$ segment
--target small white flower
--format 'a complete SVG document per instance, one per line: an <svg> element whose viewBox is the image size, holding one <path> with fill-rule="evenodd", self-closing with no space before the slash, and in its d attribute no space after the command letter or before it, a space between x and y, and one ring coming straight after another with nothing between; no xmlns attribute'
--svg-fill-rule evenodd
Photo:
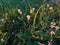
<svg viewBox="0 0 60 45"><path fill-rule="evenodd" d="M52 25L54 22L51 22Z"/></svg>
<svg viewBox="0 0 60 45"><path fill-rule="evenodd" d="M16 20L12 20L13 24L15 21Z"/></svg>
<svg viewBox="0 0 60 45"><path fill-rule="evenodd" d="M30 10L31 15L35 10L35 8L33 8L31 9Z"/></svg>
<svg viewBox="0 0 60 45"><path fill-rule="evenodd" d="M50 28L51 26L51 28L55 28L56 24L55 22L51 22Z"/></svg>
<svg viewBox="0 0 60 45"><path fill-rule="evenodd" d="M32 10L35 10L35 8L32 8Z"/></svg>
<svg viewBox="0 0 60 45"><path fill-rule="evenodd" d="M32 14L34 12L31 8L30 13Z"/></svg>
<svg viewBox="0 0 60 45"><path fill-rule="evenodd" d="M22 10L18 9L18 13L19 12Z"/></svg>
<svg viewBox="0 0 60 45"><path fill-rule="evenodd" d="M48 7L51 5L47 4L47 8Z"/></svg>
<svg viewBox="0 0 60 45"><path fill-rule="evenodd" d="M22 13L21 9L18 9L18 13L22 14Z"/></svg>
<svg viewBox="0 0 60 45"><path fill-rule="evenodd" d="M29 21L31 17L30 15L27 15L27 20Z"/></svg>
<svg viewBox="0 0 60 45"><path fill-rule="evenodd" d="M56 23L53 24L56 25Z"/></svg>
<svg viewBox="0 0 60 45"><path fill-rule="evenodd" d="M53 9L53 7L48 8L51 9Z"/></svg>
<svg viewBox="0 0 60 45"><path fill-rule="evenodd" d="M2 37L1 42L3 43L5 41Z"/></svg>
<svg viewBox="0 0 60 45"><path fill-rule="evenodd" d="M55 26L56 30L60 29L59 28L59 26Z"/></svg>
<svg viewBox="0 0 60 45"><path fill-rule="evenodd" d="M51 25L56 25L56 23L55 22L51 22Z"/></svg>
<svg viewBox="0 0 60 45"><path fill-rule="evenodd" d="M22 11L18 12L21 14L22 14Z"/></svg>
<svg viewBox="0 0 60 45"><path fill-rule="evenodd" d="M1 20L4 21L4 19Z"/></svg>

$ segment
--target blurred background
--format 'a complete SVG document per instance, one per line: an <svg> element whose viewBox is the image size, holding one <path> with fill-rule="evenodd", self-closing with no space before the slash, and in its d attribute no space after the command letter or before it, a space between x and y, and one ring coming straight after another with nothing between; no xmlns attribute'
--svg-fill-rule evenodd
<svg viewBox="0 0 60 45"><path fill-rule="evenodd" d="M60 45L60 0L0 0L0 45Z"/></svg>

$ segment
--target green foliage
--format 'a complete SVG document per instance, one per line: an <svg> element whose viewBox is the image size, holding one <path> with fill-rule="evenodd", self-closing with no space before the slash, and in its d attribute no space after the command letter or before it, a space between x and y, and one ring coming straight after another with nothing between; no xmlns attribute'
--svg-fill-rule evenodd
<svg viewBox="0 0 60 45"><path fill-rule="evenodd" d="M54 4L50 2L45 2L42 0L8 0L10 1L6 0L0 0L0 45L38 45L39 40L45 41L48 40L46 41L51 41L51 39L54 44L56 38L59 38L60 40L60 8L59 4ZM51 28L51 22L56 23L56 24L54 28ZM50 33L52 30L54 34L52 36ZM55 27L58 26L59 28L57 31ZM30 9L31 10L33 10L31 12L33 13L30 13ZM18 12L18 8L19 10L22 12ZM26 16L30 16L30 19L29 17ZM34 10L31 9L33 9L34 7ZM29 18L29 20L27 19Z"/></svg>

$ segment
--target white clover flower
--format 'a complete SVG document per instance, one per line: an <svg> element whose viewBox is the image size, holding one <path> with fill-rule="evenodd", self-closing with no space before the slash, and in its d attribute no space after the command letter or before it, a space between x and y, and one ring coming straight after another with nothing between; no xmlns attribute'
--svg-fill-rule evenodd
<svg viewBox="0 0 60 45"><path fill-rule="evenodd" d="M52 25L54 22L51 22Z"/></svg>
<svg viewBox="0 0 60 45"><path fill-rule="evenodd" d="M22 14L22 11L18 12L21 14Z"/></svg>
<svg viewBox="0 0 60 45"><path fill-rule="evenodd" d="M53 7L48 8L51 9L53 9Z"/></svg>
<svg viewBox="0 0 60 45"><path fill-rule="evenodd" d="M30 13L32 14L34 12L31 8Z"/></svg>
<svg viewBox="0 0 60 45"><path fill-rule="evenodd" d="M21 9L18 9L18 13L21 14L22 14L22 13Z"/></svg>
<svg viewBox="0 0 60 45"><path fill-rule="evenodd" d="M59 28L59 26L55 26L56 30L60 29Z"/></svg>
<svg viewBox="0 0 60 45"><path fill-rule="evenodd" d="M48 7L51 5L47 4L47 8Z"/></svg>
<svg viewBox="0 0 60 45"><path fill-rule="evenodd" d="M51 22L51 25L56 25L56 23L55 22Z"/></svg>
<svg viewBox="0 0 60 45"><path fill-rule="evenodd" d="M35 10L35 8L33 8L31 9L30 10L31 15Z"/></svg>
<svg viewBox="0 0 60 45"><path fill-rule="evenodd" d="M0 19L3 21L4 21L4 19Z"/></svg>
<svg viewBox="0 0 60 45"><path fill-rule="evenodd" d="M22 10L18 9L18 13L19 12Z"/></svg>
<svg viewBox="0 0 60 45"><path fill-rule="evenodd" d="M56 25L56 23L53 24Z"/></svg>
<svg viewBox="0 0 60 45"><path fill-rule="evenodd" d="M50 28L51 26L51 28L55 28L56 24L55 22L51 22Z"/></svg>
<svg viewBox="0 0 60 45"><path fill-rule="evenodd" d="M27 15L27 20L29 21L31 17L30 15Z"/></svg>
<svg viewBox="0 0 60 45"><path fill-rule="evenodd" d="M3 43L5 41L2 37L1 42Z"/></svg>
<svg viewBox="0 0 60 45"><path fill-rule="evenodd" d="M13 24L15 21L16 20L12 20Z"/></svg>
<svg viewBox="0 0 60 45"><path fill-rule="evenodd" d="M32 8L33 12L35 9L36 8Z"/></svg>

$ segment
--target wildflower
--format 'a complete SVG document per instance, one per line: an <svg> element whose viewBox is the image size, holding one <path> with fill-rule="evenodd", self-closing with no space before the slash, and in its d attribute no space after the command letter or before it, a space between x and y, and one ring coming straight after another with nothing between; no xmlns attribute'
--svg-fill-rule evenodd
<svg viewBox="0 0 60 45"><path fill-rule="evenodd" d="M21 14L22 14L22 12L19 8L18 10L18 13Z"/></svg>
<svg viewBox="0 0 60 45"><path fill-rule="evenodd" d="M35 9L36 8L32 8L33 12Z"/></svg>
<svg viewBox="0 0 60 45"><path fill-rule="evenodd" d="M22 14L22 11L18 12L21 14Z"/></svg>
<svg viewBox="0 0 60 45"><path fill-rule="evenodd" d="M30 11L31 15L33 12L32 8Z"/></svg>
<svg viewBox="0 0 60 45"><path fill-rule="evenodd" d="M32 18L31 17L30 15L27 15L27 19L28 21Z"/></svg>
<svg viewBox="0 0 60 45"><path fill-rule="evenodd" d="M47 8L48 7L51 5L47 4Z"/></svg>
<svg viewBox="0 0 60 45"><path fill-rule="evenodd" d="M56 23L52 22L51 23L50 27L53 28L55 27Z"/></svg>
<svg viewBox="0 0 60 45"><path fill-rule="evenodd" d="M49 8L50 10L54 8L52 7Z"/></svg>
<svg viewBox="0 0 60 45"><path fill-rule="evenodd" d="M56 33L54 31L50 31L50 34L53 35Z"/></svg>
<svg viewBox="0 0 60 45"><path fill-rule="evenodd" d="M51 25L56 25L56 23L55 22L51 22Z"/></svg>
<svg viewBox="0 0 60 45"><path fill-rule="evenodd" d="M54 22L51 22L51 24L54 24Z"/></svg>
<svg viewBox="0 0 60 45"><path fill-rule="evenodd" d="M13 24L15 21L16 20L12 20Z"/></svg>
<svg viewBox="0 0 60 45"><path fill-rule="evenodd" d="M35 10L35 8L32 8L30 11L31 15Z"/></svg>
<svg viewBox="0 0 60 45"><path fill-rule="evenodd" d="M2 37L1 42L3 43L5 41Z"/></svg>
<svg viewBox="0 0 60 45"><path fill-rule="evenodd" d="M55 26L56 30L60 29L59 28L59 26Z"/></svg>
<svg viewBox="0 0 60 45"><path fill-rule="evenodd" d="M22 12L19 13L22 14Z"/></svg>
<svg viewBox="0 0 60 45"><path fill-rule="evenodd" d="M1 20L4 21L4 19Z"/></svg>
<svg viewBox="0 0 60 45"><path fill-rule="evenodd" d="M22 10L18 9L18 13L19 12Z"/></svg>

